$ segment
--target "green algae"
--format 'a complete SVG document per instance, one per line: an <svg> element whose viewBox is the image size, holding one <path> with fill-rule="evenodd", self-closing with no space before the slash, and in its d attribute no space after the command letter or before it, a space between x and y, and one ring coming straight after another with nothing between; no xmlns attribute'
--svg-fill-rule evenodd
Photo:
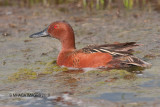
<svg viewBox="0 0 160 107"><path fill-rule="evenodd" d="M10 54L12 55L7 55L6 58L15 57L16 57L16 54Z"/></svg>
<svg viewBox="0 0 160 107"><path fill-rule="evenodd" d="M136 80L137 78L136 74L131 73L133 74L128 74L123 77L123 79L128 80Z"/></svg>
<svg viewBox="0 0 160 107"><path fill-rule="evenodd" d="M115 76L116 75L122 76L122 77L131 73L125 70L111 69L113 70L107 70L101 71L97 70L93 70L86 72L89 74L95 74L93 73L105 75L106 73L109 77L109 75Z"/></svg>
<svg viewBox="0 0 160 107"><path fill-rule="evenodd" d="M90 74L94 74L95 73L96 74L107 73L107 71L102 71L96 70L92 70L85 73Z"/></svg>
<svg viewBox="0 0 160 107"><path fill-rule="evenodd" d="M114 70L110 70L109 73L110 78L117 78L118 80L122 79L123 80L133 80L137 79L137 77L135 73L132 73L125 70L120 70L112 69Z"/></svg>
<svg viewBox="0 0 160 107"><path fill-rule="evenodd" d="M111 69L113 70L106 70L102 71L96 70L89 71L85 74L87 75L92 76L96 77L95 76L100 78L102 77L106 77L102 80L100 80L98 79L97 83L96 81L94 85L97 86L102 86L106 84L108 85L111 84L118 83L116 82L117 80L119 84L120 81L124 81L122 82L130 80L132 81L137 79L137 77L135 73L132 73L125 70Z"/></svg>
<svg viewBox="0 0 160 107"><path fill-rule="evenodd" d="M106 82L104 81L99 81L95 83L96 86L100 86L106 84Z"/></svg>
<svg viewBox="0 0 160 107"><path fill-rule="evenodd" d="M54 72L62 71L66 71L69 70L65 67L61 67L56 64L56 60L52 60L54 61L49 62L45 65L45 69L39 74L50 74Z"/></svg>
<svg viewBox="0 0 160 107"><path fill-rule="evenodd" d="M9 76L8 79L10 81L14 81L27 80L31 80L39 78L37 77L42 77L44 75L50 74L54 72L63 71L67 71L68 69L64 67L61 67L57 65L55 60L52 61L47 63L41 61L37 61L36 63L41 65L45 65L45 69L38 73L38 72L33 71L33 69L23 68L21 68L17 71L19 72L16 72ZM34 69L38 70L41 69L39 68L41 67L38 67Z"/></svg>
<svg viewBox="0 0 160 107"><path fill-rule="evenodd" d="M126 82L126 81L130 82L128 81L132 81L132 82L138 79L136 74L134 73L129 72L125 70L111 69L113 70L103 71L99 71L93 70L95 71L90 71L88 72L90 76L93 75L97 74L95 75L99 77L99 78L104 77L106 77L102 80L99 80L93 84L96 86L99 86L108 85L112 86L114 84L118 85L122 83L122 84Z"/></svg>
<svg viewBox="0 0 160 107"><path fill-rule="evenodd" d="M139 54L143 52L140 51L134 51L134 54Z"/></svg>
<svg viewBox="0 0 160 107"><path fill-rule="evenodd" d="M131 74L127 71L125 70L121 70L113 69L108 71L110 72L108 73L114 74L118 74L122 76L126 75L127 74Z"/></svg>
<svg viewBox="0 0 160 107"><path fill-rule="evenodd" d="M10 76L8 78L9 81L13 81L26 80L30 80L38 78L37 77L37 73L32 70L32 69L25 68L21 68L17 71L19 72L14 73Z"/></svg>
<svg viewBox="0 0 160 107"><path fill-rule="evenodd" d="M46 65L46 62L42 61L36 61L35 64L44 65Z"/></svg>
<svg viewBox="0 0 160 107"><path fill-rule="evenodd" d="M34 69L38 70L41 69L39 68L41 67L38 67Z"/></svg>

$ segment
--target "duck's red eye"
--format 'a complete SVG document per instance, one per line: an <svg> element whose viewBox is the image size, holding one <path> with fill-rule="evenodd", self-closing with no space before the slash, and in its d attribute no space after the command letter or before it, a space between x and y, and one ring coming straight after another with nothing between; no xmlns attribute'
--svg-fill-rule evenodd
<svg viewBox="0 0 160 107"><path fill-rule="evenodd" d="M54 29L55 29L59 26L56 25L54 25Z"/></svg>

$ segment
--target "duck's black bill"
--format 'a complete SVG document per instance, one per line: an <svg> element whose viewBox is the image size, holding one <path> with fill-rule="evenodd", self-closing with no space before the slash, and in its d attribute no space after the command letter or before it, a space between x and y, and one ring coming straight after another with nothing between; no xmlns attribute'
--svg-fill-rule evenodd
<svg viewBox="0 0 160 107"><path fill-rule="evenodd" d="M49 37L49 35L47 31L48 28L44 29L44 30L33 34L28 37L32 38L45 37Z"/></svg>

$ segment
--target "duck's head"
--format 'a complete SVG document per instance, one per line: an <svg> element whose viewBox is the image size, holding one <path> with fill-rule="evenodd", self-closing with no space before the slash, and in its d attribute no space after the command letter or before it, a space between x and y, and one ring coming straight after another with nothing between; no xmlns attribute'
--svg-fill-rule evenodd
<svg viewBox="0 0 160 107"><path fill-rule="evenodd" d="M30 38L45 37L51 37L61 40L59 41L63 41L67 39L73 39L74 41L74 33L72 28L67 22L63 21L56 21L58 22L54 22L50 24L47 28L42 31L35 33L29 36Z"/></svg>

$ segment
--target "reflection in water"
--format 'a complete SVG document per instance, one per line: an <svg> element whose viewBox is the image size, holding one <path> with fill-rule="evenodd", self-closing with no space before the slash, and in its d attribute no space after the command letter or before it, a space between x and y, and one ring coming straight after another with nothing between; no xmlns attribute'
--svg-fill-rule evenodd
<svg viewBox="0 0 160 107"><path fill-rule="evenodd" d="M78 81L81 79L75 76L76 75L77 75L81 73L85 73L84 72L83 70L67 70L69 71L64 71L57 74L55 76L59 78L57 78L58 80L56 81L63 82L64 88L66 87L70 87L70 88L73 93L74 90L74 88L75 90L78 85Z"/></svg>

